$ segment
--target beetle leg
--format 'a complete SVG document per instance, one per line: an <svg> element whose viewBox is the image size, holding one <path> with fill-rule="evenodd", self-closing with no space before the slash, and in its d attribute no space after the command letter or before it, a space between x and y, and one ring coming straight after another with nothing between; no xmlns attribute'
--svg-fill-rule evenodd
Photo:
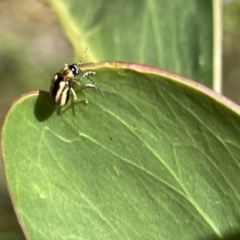
<svg viewBox="0 0 240 240"><path fill-rule="evenodd" d="M90 71L83 73L84 74L80 77L79 81L81 81L84 77L88 78L92 83L94 82L90 79L89 79L89 75L93 75L93 77L96 73L92 71Z"/></svg>
<svg viewBox="0 0 240 240"><path fill-rule="evenodd" d="M88 101L86 100L80 100L78 99L76 94L73 88L70 88L71 93L73 94L74 102L82 102L86 104L88 104Z"/></svg>

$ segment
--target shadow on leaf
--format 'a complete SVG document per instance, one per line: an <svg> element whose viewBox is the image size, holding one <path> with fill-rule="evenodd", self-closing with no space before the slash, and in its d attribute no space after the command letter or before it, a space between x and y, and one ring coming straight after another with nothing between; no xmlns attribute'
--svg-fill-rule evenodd
<svg viewBox="0 0 240 240"><path fill-rule="evenodd" d="M39 94L37 100L35 104L34 111L35 117L36 117L38 121L42 122L46 120L53 114L56 109L56 107L53 101L52 102L49 96L49 93L45 91L39 91Z"/></svg>

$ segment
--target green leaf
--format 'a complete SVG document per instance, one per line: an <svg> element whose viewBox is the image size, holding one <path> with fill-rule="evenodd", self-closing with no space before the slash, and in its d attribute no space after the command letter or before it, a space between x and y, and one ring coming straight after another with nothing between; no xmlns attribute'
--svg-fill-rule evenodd
<svg viewBox="0 0 240 240"><path fill-rule="evenodd" d="M213 87L213 2L211 1L187 0L168 1L164 0L152 1L139 1L119 0L113 1L99 0L79 1L71 0L67 1L63 0L48 0L49 4L54 10L59 19L68 38L72 44L79 58L86 46L90 49L89 59L96 61L103 60L123 61L141 63L156 66L182 75L198 81L208 86Z"/></svg>
<svg viewBox="0 0 240 240"><path fill-rule="evenodd" d="M2 138L4 163L9 190L19 219L28 239L83 239L88 240L111 239L216 239L233 234L239 229L240 203L240 151L239 146L240 126L239 107L203 86L173 74L146 66L132 64L104 63L91 66L97 73L94 79L105 93L90 89L77 93L80 98L90 100L88 105L70 103L59 111L55 111L48 94L31 93L22 97L13 104L6 117L3 127Z"/></svg>

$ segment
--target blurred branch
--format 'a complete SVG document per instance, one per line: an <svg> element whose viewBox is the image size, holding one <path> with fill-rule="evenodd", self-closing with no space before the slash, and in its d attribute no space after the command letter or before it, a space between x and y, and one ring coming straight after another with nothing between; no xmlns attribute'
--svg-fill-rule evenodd
<svg viewBox="0 0 240 240"><path fill-rule="evenodd" d="M214 48L213 53L214 54L213 59L213 66L214 64L213 73L213 89L221 94L222 90L222 5L221 0L213 0L213 14L214 18L213 20L214 38L214 42L213 44Z"/></svg>

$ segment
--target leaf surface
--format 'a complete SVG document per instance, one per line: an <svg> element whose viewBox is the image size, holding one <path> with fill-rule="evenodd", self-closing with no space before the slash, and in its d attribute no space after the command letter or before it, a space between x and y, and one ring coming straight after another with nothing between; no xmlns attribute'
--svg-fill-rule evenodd
<svg viewBox="0 0 240 240"><path fill-rule="evenodd" d="M141 65L112 63L101 63L87 66L97 72L94 79L105 93L90 89L86 89L77 93L80 98L89 100L89 104L70 104L56 112L47 93L31 93L22 97L13 104L5 120L2 136L3 142L3 157L8 185L17 214L27 236L31 239L144 239L203 239L213 237L222 237L229 233L235 233L235 229L239 227L240 173L240 154L239 144L240 128L239 107L203 86L167 72Z"/></svg>

